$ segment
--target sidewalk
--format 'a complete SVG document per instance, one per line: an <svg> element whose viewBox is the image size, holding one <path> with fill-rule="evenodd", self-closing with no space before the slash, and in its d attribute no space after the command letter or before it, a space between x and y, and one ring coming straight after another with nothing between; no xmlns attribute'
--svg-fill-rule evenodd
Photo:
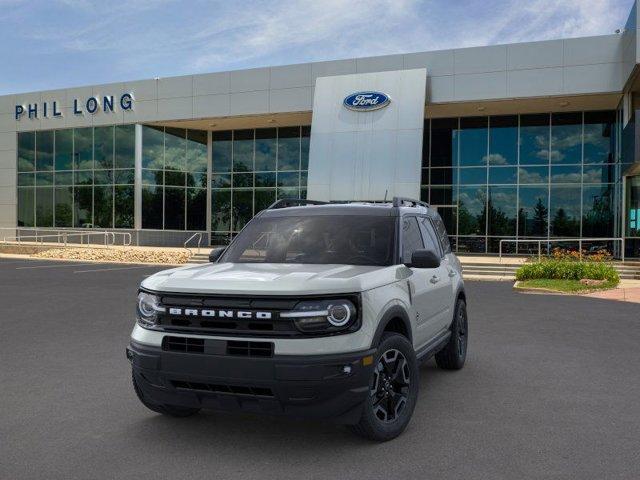
<svg viewBox="0 0 640 480"><path fill-rule="evenodd" d="M583 296L588 297L612 300L623 301L635 303L640 303L640 280L621 280L619 286L615 289L585 294Z"/></svg>

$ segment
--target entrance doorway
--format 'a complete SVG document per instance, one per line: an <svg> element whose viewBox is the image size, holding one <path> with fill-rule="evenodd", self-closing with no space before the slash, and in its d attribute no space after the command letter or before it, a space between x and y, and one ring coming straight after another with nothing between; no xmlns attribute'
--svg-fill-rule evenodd
<svg viewBox="0 0 640 480"><path fill-rule="evenodd" d="M626 257L640 257L640 175L634 176L624 177L624 193L625 197L623 219L623 232L625 239Z"/></svg>

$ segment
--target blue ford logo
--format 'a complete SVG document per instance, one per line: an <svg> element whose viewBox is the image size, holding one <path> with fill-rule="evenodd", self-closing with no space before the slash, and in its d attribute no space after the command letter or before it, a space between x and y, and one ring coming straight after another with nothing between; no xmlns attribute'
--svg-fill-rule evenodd
<svg viewBox="0 0 640 480"><path fill-rule="evenodd" d="M383 93L374 91L363 91L354 93L345 97L343 103L346 108L357 111L368 111L377 110L386 107L390 102L390 98Z"/></svg>

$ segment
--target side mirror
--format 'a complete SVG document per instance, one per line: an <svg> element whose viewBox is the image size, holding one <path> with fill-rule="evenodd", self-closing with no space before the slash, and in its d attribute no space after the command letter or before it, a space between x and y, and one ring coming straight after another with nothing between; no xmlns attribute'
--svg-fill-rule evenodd
<svg viewBox="0 0 640 480"><path fill-rule="evenodd" d="M216 263L226 249L226 247L218 247L213 249L212 249L210 253L209 254L209 262L212 263Z"/></svg>
<svg viewBox="0 0 640 480"><path fill-rule="evenodd" d="M411 264L406 266L417 268L435 268L439 267L441 263L441 259L439 255L432 250L428 249L420 249L414 251L412 255Z"/></svg>

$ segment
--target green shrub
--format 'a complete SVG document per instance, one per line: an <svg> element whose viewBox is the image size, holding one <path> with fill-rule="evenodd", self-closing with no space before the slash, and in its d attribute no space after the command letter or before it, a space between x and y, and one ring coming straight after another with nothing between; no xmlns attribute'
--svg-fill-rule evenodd
<svg viewBox="0 0 640 480"><path fill-rule="evenodd" d="M578 280L584 279L607 280L616 284L619 282L619 276L616 270L611 264L602 262L583 262L567 260L563 260L545 259L545 260L524 264L516 271L516 280L549 279L555 279Z"/></svg>

